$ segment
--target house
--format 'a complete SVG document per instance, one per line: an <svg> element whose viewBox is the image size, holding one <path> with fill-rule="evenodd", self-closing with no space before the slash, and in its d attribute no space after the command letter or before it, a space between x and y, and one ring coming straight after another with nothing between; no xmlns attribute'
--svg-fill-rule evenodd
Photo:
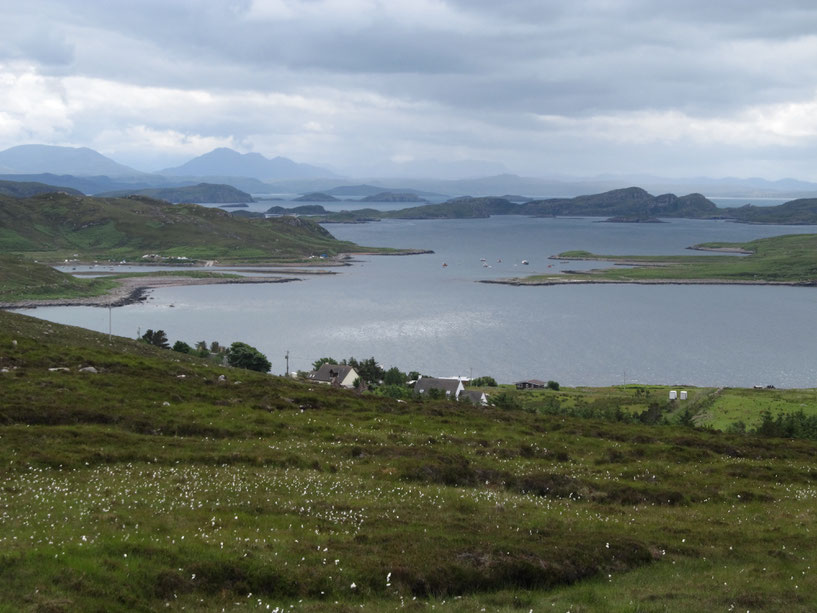
<svg viewBox="0 0 817 613"><path fill-rule="evenodd" d="M547 384L544 381L533 379L525 381L520 381L515 383L516 388L520 390L527 389L541 389L545 388Z"/></svg>
<svg viewBox="0 0 817 613"><path fill-rule="evenodd" d="M352 366L325 363L316 371L310 372L308 376L308 380L324 384L329 384L337 387L352 388L354 387L355 380L359 379L359 375Z"/></svg>
<svg viewBox="0 0 817 613"><path fill-rule="evenodd" d="M414 389L416 393L423 394L434 389L439 390L444 393L446 397L457 400L464 389L462 381L455 379L442 379L431 377L421 377L415 384Z"/></svg>
<svg viewBox="0 0 817 613"><path fill-rule="evenodd" d="M460 401L468 401L477 406L488 406L488 395L477 390L464 390L460 395L458 399Z"/></svg>

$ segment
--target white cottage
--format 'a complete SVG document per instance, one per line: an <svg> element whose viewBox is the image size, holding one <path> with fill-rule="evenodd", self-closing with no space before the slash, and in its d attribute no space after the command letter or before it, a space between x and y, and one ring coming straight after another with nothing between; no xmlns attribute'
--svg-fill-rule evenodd
<svg viewBox="0 0 817 613"><path fill-rule="evenodd" d="M355 381L360 377L354 368L348 365L342 365L325 363L316 371L311 372L308 376L309 380L324 384L328 384L340 387L349 388L353 388Z"/></svg>

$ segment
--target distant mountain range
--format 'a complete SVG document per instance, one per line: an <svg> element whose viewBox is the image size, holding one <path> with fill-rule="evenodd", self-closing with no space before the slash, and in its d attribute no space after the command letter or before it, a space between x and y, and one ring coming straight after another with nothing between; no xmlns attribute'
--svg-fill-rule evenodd
<svg viewBox="0 0 817 613"><path fill-rule="evenodd" d="M12 147L0 152L0 168L4 174L28 174L51 173L59 175L69 175L86 176L105 175L109 177L133 177L146 174L137 170L118 163L91 149L84 147L78 148L32 144Z"/></svg>
<svg viewBox="0 0 817 613"><path fill-rule="evenodd" d="M267 158L258 153L249 153L243 154L228 148L217 148L209 153L199 156L180 166L159 171L158 174L167 176L194 177L226 176L247 177L263 180L332 177L338 177L335 173L321 167L298 163L283 157Z"/></svg>
<svg viewBox="0 0 817 613"><path fill-rule="evenodd" d="M284 157L268 158L258 153L243 154L228 148L219 148L190 160L180 166L165 169L156 174L145 173L117 162L91 149L30 144L12 147L0 152L0 180L39 182L77 190L90 194L119 190L180 187L202 183L227 184L251 194L302 194L320 192L339 197L363 197L382 192L413 193L432 202L459 196L501 196L507 194L519 194L519 199L568 198L590 193L599 193L638 184L652 193L677 193L700 192L711 198L759 199L764 198L807 198L817 196L817 183L792 179L768 180L760 178L669 178L646 175L601 175L593 177L560 177L548 178L524 177L507 173L463 179L412 178L401 174L388 178L347 180L324 168L296 162ZM487 171L496 169L488 165L472 165L469 169Z"/></svg>

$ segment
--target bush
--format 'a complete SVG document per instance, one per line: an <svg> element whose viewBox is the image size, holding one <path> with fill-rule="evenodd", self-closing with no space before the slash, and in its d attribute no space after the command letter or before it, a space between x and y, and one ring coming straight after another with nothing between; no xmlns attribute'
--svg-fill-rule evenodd
<svg viewBox="0 0 817 613"><path fill-rule="evenodd" d="M495 407L506 410L518 410L522 408L515 394L508 391L504 391L496 395L492 396L492 403Z"/></svg>
<svg viewBox="0 0 817 613"><path fill-rule="evenodd" d="M228 362L230 366L268 373L271 368L271 364L266 356L253 347L241 342L234 342L229 349L228 358Z"/></svg>
<svg viewBox="0 0 817 613"><path fill-rule="evenodd" d="M557 381L549 380L546 385L548 389L554 390L557 391L560 389L560 385Z"/></svg>
<svg viewBox="0 0 817 613"><path fill-rule="evenodd" d="M469 383L469 386L476 387L497 387L497 382L493 377L487 376L483 376L471 380Z"/></svg>
<svg viewBox="0 0 817 613"><path fill-rule="evenodd" d="M191 354L193 351L192 347L186 343L182 341L176 341L171 350L178 352L187 354Z"/></svg>

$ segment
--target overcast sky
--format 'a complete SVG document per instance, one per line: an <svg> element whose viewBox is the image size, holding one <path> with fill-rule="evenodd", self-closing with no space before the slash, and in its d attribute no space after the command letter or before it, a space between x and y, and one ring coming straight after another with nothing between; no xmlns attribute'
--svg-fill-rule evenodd
<svg viewBox="0 0 817 613"><path fill-rule="evenodd" d="M639 173L667 176L755 176L817 180L817 3L811 0L341 0L0 0L0 149L27 143L86 146L145 171L174 165L219 146L289 158L364 177L393 163L476 160L492 163L486 167L531 176Z"/></svg>

